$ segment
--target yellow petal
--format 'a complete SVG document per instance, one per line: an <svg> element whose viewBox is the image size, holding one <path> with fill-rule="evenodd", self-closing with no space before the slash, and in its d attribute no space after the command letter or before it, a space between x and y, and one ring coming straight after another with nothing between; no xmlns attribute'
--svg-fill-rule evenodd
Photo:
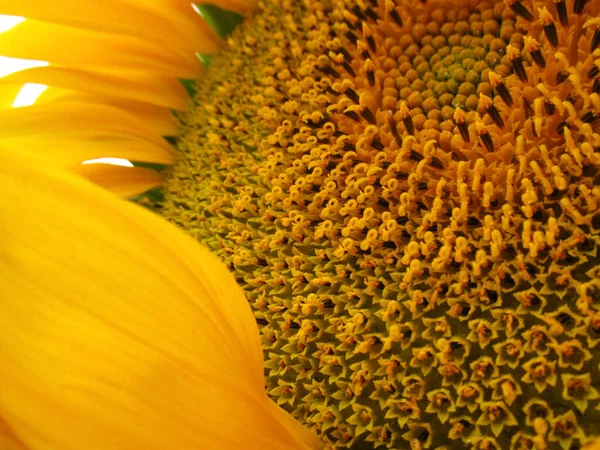
<svg viewBox="0 0 600 450"><path fill-rule="evenodd" d="M165 164L173 163L173 153L144 140L132 138L96 137L92 139L88 139L83 142L66 134L62 136L43 136L32 135L4 137L2 141L2 151L28 152L35 155L46 162L58 166L67 168L88 160L103 158L120 158L135 161Z"/></svg>
<svg viewBox="0 0 600 450"><path fill-rule="evenodd" d="M150 127L132 115L111 106L64 103L42 104L21 108L0 110L0 143L4 137L33 136L63 136L67 135L72 138L85 139L93 139L99 137L132 137L142 139L168 151L170 150L169 144L163 139Z"/></svg>
<svg viewBox="0 0 600 450"><path fill-rule="evenodd" d="M123 168L87 169L78 167L84 161L100 158L122 158L134 161L167 164L172 163L173 155L171 147L164 139L157 135L156 130L174 132L175 128L173 124L168 122L160 124L160 115L171 115L168 110L158 107L154 107L158 115L156 120L145 119L150 125L141 121L134 115L112 106L78 103L69 103L63 100L70 91L55 89L58 93L53 103L35 105L22 108L0 110L0 140L4 149L0 151L22 152L26 151L37 156L42 162L71 169L80 168L77 172L123 196L128 196L142 192L160 183L162 178L152 171L146 172L142 169L123 173ZM131 109L137 104L127 101L122 107ZM127 176L136 175L130 181ZM145 105L148 109L153 105ZM144 111L138 111L139 115Z"/></svg>
<svg viewBox="0 0 600 450"><path fill-rule="evenodd" d="M70 171L79 175L112 192L121 197L130 197L134 195L142 193L161 184L164 179L163 175L153 170L139 167L126 167L99 163L97 164L80 164L74 167L70 167Z"/></svg>
<svg viewBox="0 0 600 450"><path fill-rule="evenodd" d="M104 106L115 108L133 117L138 121L143 123L148 130L152 130L153 134L157 136L172 136L177 133L178 123L176 118L169 109L159 106L116 97L112 97L100 94L87 94L75 91L64 89L47 89L39 98L36 103L42 105L48 103L52 103L52 107L59 108L63 105L71 105L95 107Z"/></svg>
<svg viewBox="0 0 600 450"><path fill-rule="evenodd" d="M316 439L265 396L263 382L262 353L257 326L244 295L229 272L214 255L162 219L130 203L120 201L76 176L41 169L35 161L9 152L0 152L0 236L0 330L0 415L29 450L106 450L291 449L322 448Z"/></svg>
<svg viewBox="0 0 600 450"><path fill-rule="evenodd" d="M188 31L195 29L205 31L207 27L207 23L196 13L192 7L192 2L185 0L124 0L129 4L134 5L139 8L147 9L163 17L168 17L180 27ZM213 34L209 42L201 42L202 47L196 49L196 51L206 53L213 52L214 48L213 45L220 45L220 40L216 35L212 29L208 25L208 28Z"/></svg>
<svg viewBox="0 0 600 450"><path fill-rule="evenodd" d="M106 33L35 20L27 20L0 35L0 54L11 57L48 61L52 64L74 68L97 68L142 71L149 73L184 78L195 78L201 69L201 63L193 53L180 50L173 47L156 43L136 37Z"/></svg>
<svg viewBox="0 0 600 450"><path fill-rule="evenodd" d="M177 48L181 48L197 52L213 52L219 44L219 39L215 32L200 18L196 15L188 1L187 10L176 8L167 9L151 1L147 1L143 4L133 2L110 0L97 0L93 2L75 2L71 0L55 0L51 2L40 0L16 1L8 0L0 0L0 12L3 14L19 16L87 29L141 37L156 42L162 42Z"/></svg>
<svg viewBox="0 0 600 450"><path fill-rule="evenodd" d="M17 83L2 83L3 79L0 77L0 110L5 109L12 108L12 105L17 95L20 91L24 83L15 84Z"/></svg>
<svg viewBox="0 0 600 450"><path fill-rule="evenodd" d="M117 97L180 110L186 107L188 99L188 95L181 83L175 78L162 75L154 75L141 72L125 71L115 71L97 72L59 67L45 67L25 70L0 78L0 89L4 89L4 85L16 83L35 83L94 94L100 94L110 97ZM0 98L4 98L4 93L0 90Z"/></svg>
<svg viewBox="0 0 600 450"><path fill-rule="evenodd" d="M0 414L0 449L5 450L27 450L24 444L23 444L4 420Z"/></svg>

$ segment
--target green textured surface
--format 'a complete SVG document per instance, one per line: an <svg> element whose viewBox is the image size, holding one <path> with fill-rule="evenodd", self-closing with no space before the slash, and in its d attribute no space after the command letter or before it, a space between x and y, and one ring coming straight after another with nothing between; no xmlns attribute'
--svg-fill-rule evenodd
<svg viewBox="0 0 600 450"><path fill-rule="evenodd" d="M212 28L223 38L229 35L235 28L238 24L242 22L243 17L236 13L224 10L216 6L208 4L196 4L197 7L201 15Z"/></svg>

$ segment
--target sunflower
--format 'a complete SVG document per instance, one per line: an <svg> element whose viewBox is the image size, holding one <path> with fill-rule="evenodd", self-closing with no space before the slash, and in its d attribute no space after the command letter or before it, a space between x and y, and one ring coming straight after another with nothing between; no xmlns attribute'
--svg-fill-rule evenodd
<svg viewBox="0 0 600 450"><path fill-rule="evenodd" d="M250 302L260 333L267 393L281 407L335 448L378 449L579 449L599 434L600 292L598 256L600 185L600 2L580 0L470 0L465 2L384 0L264 0L232 34L198 82L190 111L176 115L183 127L158 205L159 213L211 249L230 270ZM114 156L111 139L144 140L145 154L118 155L139 161L169 163L171 154L159 137L172 132L152 109L138 108L138 97L115 103L100 90L38 105L55 121L47 129L60 156L62 143L104 145L101 156ZM175 42L168 31L154 38L154 30L125 27L101 31L152 40L128 65L108 51L122 41L102 41L106 62L96 62L83 51L77 69L121 74L107 83L118 97L120 82L139 82L128 74L157 71L171 81L192 76L184 56L189 35ZM106 106L124 113L132 122L101 120L102 135L96 135L97 124L83 132L57 117L57 107ZM33 151L39 147L46 116L41 115L14 139L15 148L25 134ZM15 118L8 130L15 130L30 114L11 111ZM149 178L137 191L161 181L147 168ZM76 162L62 165L82 174L80 153ZM39 58L56 64L63 64L30 52L10 55ZM219 42L206 27L201 42ZM102 174L94 179L110 188L122 184L108 182ZM25 75L17 81L46 82ZM149 102L166 110L177 106ZM64 131L59 137L51 133L55 126Z"/></svg>
<svg viewBox="0 0 600 450"><path fill-rule="evenodd" d="M118 201L111 195L67 172L40 167L39 159L3 152L1 157L0 208L2 212L0 251L0 296L2 300L0 348L0 446L1 450L68 449L194 449L203 448L238 449L240 440L248 443L243 448L303 450L321 448L318 439L265 396L259 335L245 296L224 266L209 251L154 214L132 204Z"/></svg>

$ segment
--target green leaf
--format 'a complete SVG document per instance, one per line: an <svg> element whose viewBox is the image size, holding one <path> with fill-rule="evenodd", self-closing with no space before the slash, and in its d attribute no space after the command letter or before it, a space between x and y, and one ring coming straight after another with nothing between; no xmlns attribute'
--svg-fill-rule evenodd
<svg viewBox="0 0 600 450"><path fill-rule="evenodd" d="M212 62L213 56L212 54L201 54L197 53L196 55L201 62L208 68Z"/></svg>
<svg viewBox="0 0 600 450"><path fill-rule="evenodd" d="M182 84L186 90L190 98L194 98L196 90L196 81L192 79L179 79L179 80Z"/></svg>
<svg viewBox="0 0 600 450"><path fill-rule="evenodd" d="M196 4L199 13L206 21L217 33L222 38L228 36L243 19L243 17L236 13L222 9L216 6L208 4Z"/></svg>
<svg viewBox="0 0 600 450"><path fill-rule="evenodd" d="M155 163L136 161L131 161L135 168L136 167L141 167L143 168L155 170L155 171L160 172L164 171L165 169L169 167L169 165L165 164Z"/></svg>

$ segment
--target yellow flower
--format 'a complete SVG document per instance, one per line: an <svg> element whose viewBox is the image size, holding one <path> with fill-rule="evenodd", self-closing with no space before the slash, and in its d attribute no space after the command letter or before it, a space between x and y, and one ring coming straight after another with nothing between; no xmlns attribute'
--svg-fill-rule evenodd
<svg viewBox="0 0 600 450"><path fill-rule="evenodd" d="M600 227L600 124L600 2L582 0L474 0L451 2L444 0L265 0L232 36L199 83L192 112L178 115L185 129L177 141L178 155L166 182L162 214L211 248L224 261L244 290L259 324L268 394L282 407L336 448L579 449L599 434L600 402L594 380L600 378L600 269L597 252ZM156 40L153 27L136 27L121 9L123 24L98 13L75 46L76 68L112 76L117 72L133 86L148 72L154 75L142 99L113 87L99 88L62 102L62 92L26 112L3 111L10 147L37 150L43 136L61 157L85 138L86 158L118 146L123 158L167 162L172 158L160 136L173 132L165 108L178 108L161 80L194 75L189 51L202 49L194 43L218 41L205 26L195 41L184 3L166 0L146 5L142 0L127 2L158 20ZM41 58L45 46L23 37L9 55ZM156 175L142 171L135 189L119 189L123 195L157 183ZM40 24L45 35L64 37L64 28L89 15L86 11L57 29ZM61 66L69 57L55 48L45 58ZM81 173L81 152L61 165ZM85 52L92 42L101 46L97 61ZM96 180L113 188L117 184L96 173ZM113 95L123 95L127 102L114 102ZM9 134L23 124L25 133ZM36 72L51 75L52 66ZM33 80L25 74L18 82Z"/></svg>
<svg viewBox="0 0 600 450"><path fill-rule="evenodd" d="M2 151L0 155L0 234L0 328L0 446L1 450L132 449L240 449L319 449L318 439L267 398L264 388L262 355L258 330L242 290L214 255L162 219L136 205L120 201L86 181L58 170L43 170L37 160Z"/></svg>

